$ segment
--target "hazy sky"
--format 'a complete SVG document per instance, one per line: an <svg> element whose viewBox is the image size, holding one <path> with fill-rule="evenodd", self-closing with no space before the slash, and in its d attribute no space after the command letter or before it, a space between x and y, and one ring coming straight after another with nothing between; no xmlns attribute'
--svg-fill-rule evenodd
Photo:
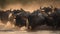
<svg viewBox="0 0 60 34"><path fill-rule="evenodd" d="M51 5L55 6L60 7L60 0L0 0L0 8L5 9L11 9L9 8L14 9L18 9L22 8L29 11L30 9L31 11L37 9L41 6L42 6L46 5L44 6Z"/></svg>

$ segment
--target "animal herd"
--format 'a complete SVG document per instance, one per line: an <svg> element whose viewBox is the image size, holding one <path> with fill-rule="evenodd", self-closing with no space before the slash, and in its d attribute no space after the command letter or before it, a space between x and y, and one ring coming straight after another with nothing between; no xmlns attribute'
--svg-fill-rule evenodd
<svg viewBox="0 0 60 34"><path fill-rule="evenodd" d="M40 26L46 24L47 26L51 26L51 27L56 29L60 28L60 8L56 8L55 6L55 8L49 7L45 7L35 10L31 13L26 11L21 8L21 10L16 10L10 11L12 10L5 10L7 11L0 10L0 19L3 23L7 23L5 22L9 21L13 22L15 18L15 20L14 25L20 27L25 26L29 29L33 29L37 27L38 26Z"/></svg>

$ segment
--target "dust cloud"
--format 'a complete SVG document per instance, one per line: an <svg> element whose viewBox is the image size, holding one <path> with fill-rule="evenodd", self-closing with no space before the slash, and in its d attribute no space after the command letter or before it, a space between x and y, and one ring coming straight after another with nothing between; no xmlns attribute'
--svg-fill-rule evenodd
<svg viewBox="0 0 60 34"><path fill-rule="evenodd" d="M15 10L19 9L19 11L21 7L22 8L26 11L28 11L33 12L33 11L38 9L43 6L53 5L51 6L60 8L60 1L58 0L6 0L6 4L3 9L6 10L13 9L11 10L17 9Z"/></svg>

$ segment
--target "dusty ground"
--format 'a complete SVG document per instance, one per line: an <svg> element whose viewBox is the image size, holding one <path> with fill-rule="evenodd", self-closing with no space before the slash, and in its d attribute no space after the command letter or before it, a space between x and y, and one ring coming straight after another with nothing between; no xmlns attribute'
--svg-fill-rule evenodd
<svg viewBox="0 0 60 34"><path fill-rule="evenodd" d="M44 30L32 31L28 31L30 32L26 31L26 27L24 27L20 28L16 27L8 22L9 23L5 24L0 23L0 34L60 34L60 31L56 31L48 30ZM45 29L45 28L48 29L49 29L48 26L44 25L40 27L42 28L40 29ZM46 26L47 27L45 27L45 26ZM38 27L37 26L37 28L38 28ZM44 28L43 28L43 27L44 27Z"/></svg>
<svg viewBox="0 0 60 34"><path fill-rule="evenodd" d="M60 31L45 31L47 30L43 31L32 32L20 31L3 31L5 32L1 31L0 34L60 34Z"/></svg>

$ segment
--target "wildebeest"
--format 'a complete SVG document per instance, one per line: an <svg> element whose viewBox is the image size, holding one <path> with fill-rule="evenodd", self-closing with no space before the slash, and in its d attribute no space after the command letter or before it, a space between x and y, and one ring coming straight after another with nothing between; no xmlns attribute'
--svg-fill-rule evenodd
<svg viewBox="0 0 60 34"><path fill-rule="evenodd" d="M54 10L57 17L55 19L57 23L55 24L57 24L56 28L58 29L60 26L60 9L59 8L55 8Z"/></svg>
<svg viewBox="0 0 60 34"><path fill-rule="evenodd" d="M15 13L16 19L15 17L16 21L15 25L20 27L29 25L27 23L28 17L30 13L28 12L23 11L25 10L19 10L21 11L17 13L18 12Z"/></svg>
<svg viewBox="0 0 60 34"><path fill-rule="evenodd" d="M7 22L9 19L10 10L6 10L8 11L0 11L1 20L3 23L7 23Z"/></svg>
<svg viewBox="0 0 60 34"><path fill-rule="evenodd" d="M40 11L41 10L37 10L35 11L31 14L30 15L28 19L29 21L29 25L31 28L29 29L33 29L32 30L38 26L39 26L43 25L45 21L45 17L43 15Z"/></svg>
<svg viewBox="0 0 60 34"><path fill-rule="evenodd" d="M55 29L59 27L60 27L59 25L60 23L60 9L56 8L54 8L54 9L46 7L44 8L43 9L48 16L47 16L45 21L46 21L47 26L50 26ZM53 12L52 10L53 10L55 11ZM49 11L50 13L51 14L48 13Z"/></svg>
<svg viewBox="0 0 60 34"><path fill-rule="evenodd" d="M44 12L48 15L45 17L45 22L47 23L44 23L48 26L51 26L52 28L56 28L55 27L57 23L56 22L57 15L56 15L54 11L53 13L53 9L49 7L45 7L41 9L45 11ZM50 12L50 13L49 14L49 12Z"/></svg>
<svg viewBox="0 0 60 34"><path fill-rule="evenodd" d="M0 19L3 24L7 24L9 21L12 25L14 22L14 18L13 14L11 10L5 10L7 11L2 10L1 12L0 10Z"/></svg>
<svg viewBox="0 0 60 34"><path fill-rule="evenodd" d="M59 12L58 13L57 12L52 12L53 9L49 7L44 7L43 9L40 9L45 11L40 11L40 10L34 11L29 17L28 19L29 19L29 26L31 26L32 29L34 29L35 27L39 25L43 25L43 24L46 24L47 26L51 26L52 28L57 28L58 26L57 26L59 24L60 21L59 20L59 17L58 16L59 15ZM51 13L49 14L49 12ZM55 11L56 11L56 10ZM57 13L57 14L56 13ZM57 14L58 14L58 15ZM58 22L58 23L57 23Z"/></svg>

